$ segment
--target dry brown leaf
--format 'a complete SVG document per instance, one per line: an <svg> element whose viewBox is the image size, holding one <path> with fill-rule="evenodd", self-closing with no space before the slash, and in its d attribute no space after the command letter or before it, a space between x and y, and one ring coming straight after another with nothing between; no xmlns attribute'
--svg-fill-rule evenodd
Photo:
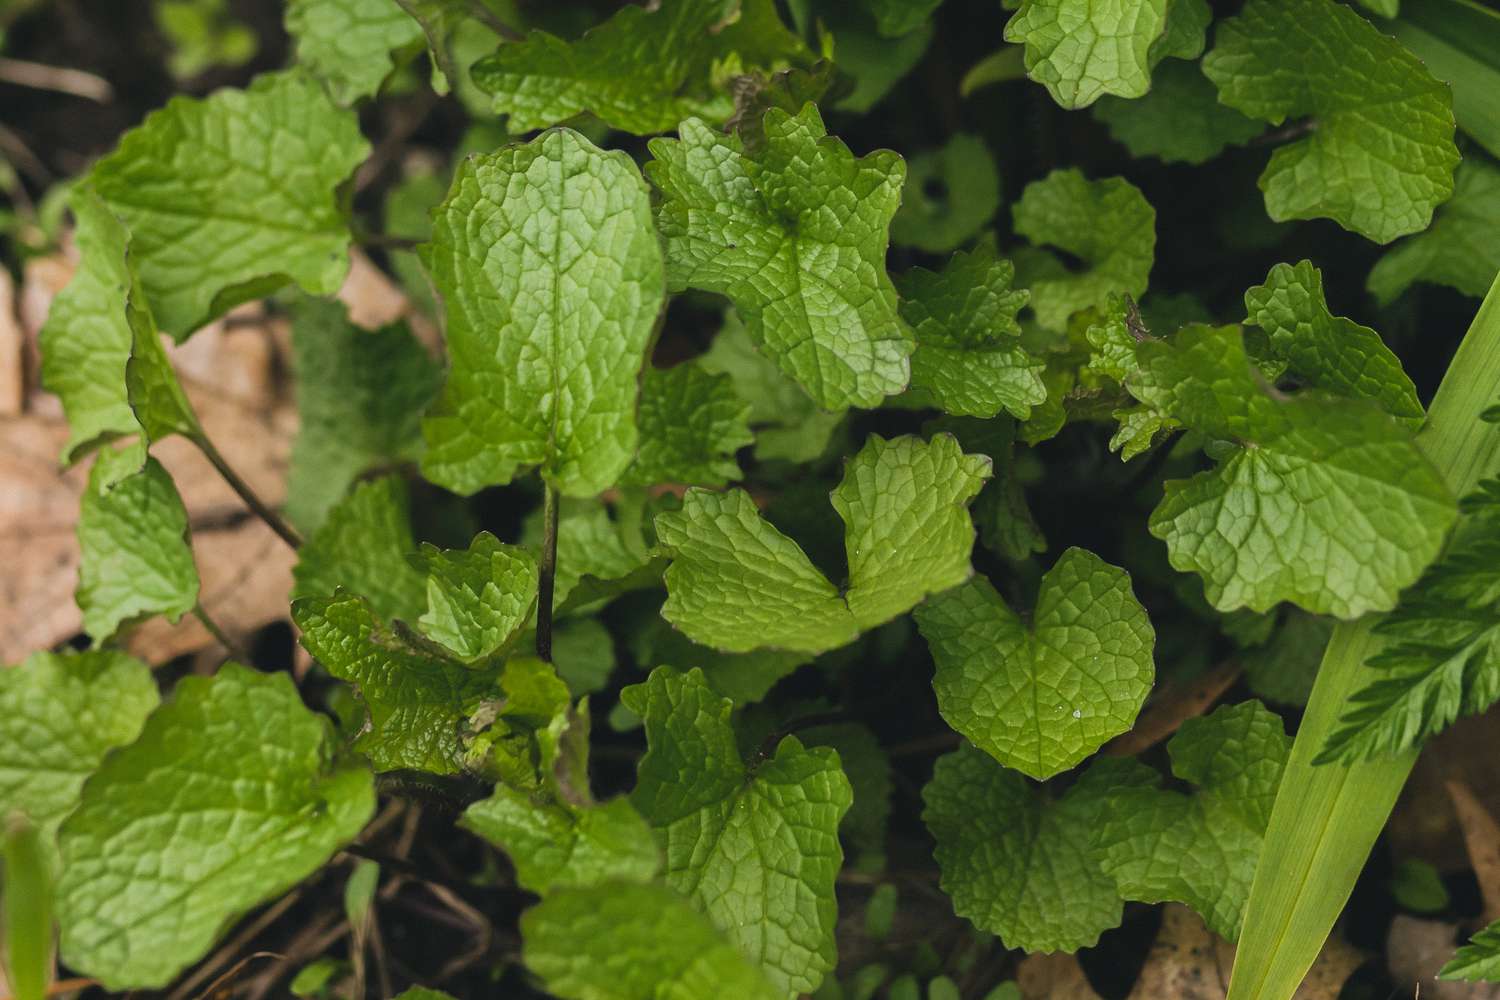
<svg viewBox="0 0 1500 1000"><path fill-rule="evenodd" d="M1484 900L1484 909L1479 923L1487 924L1500 919L1500 825L1467 784L1461 780L1453 779L1445 783L1446 790L1453 804L1464 839L1467 852Z"/></svg>
<svg viewBox="0 0 1500 1000"><path fill-rule="evenodd" d="M1194 912L1185 906L1173 903L1164 906L1162 927L1128 1000L1225 1000L1235 948L1211 932ZM1335 936L1326 945L1294 996L1294 1000L1336 1000L1346 980L1364 961L1364 954Z"/></svg>
<svg viewBox="0 0 1500 1000"><path fill-rule="evenodd" d="M397 321L409 313L410 303L404 292L360 250L352 249L350 255L350 270L336 297L348 307L350 321L364 329L373 330Z"/></svg>
<svg viewBox="0 0 1500 1000"><path fill-rule="evenodd" d="M1174 734L1186 720L1203 715L1240 677L1241 667L1236 664L1223 664L1186 683L1165 685L1152 702L1140 715L1132 729L1106 744L1102 752L1114 756L1135 756Z"/></svg>
<svg viewBox="0 0 1500 1000"><path fill-rule="evenodd" d="M1103 1000L1089 984L1074 955L1062 953L1037 953L1026 956L1019 964L1017 970L1017 983L1025 1000Z"/></svg>
<svg viewBox="0 0 1500 1000"><path fill-rule="evenodd" d="M22 411L25 394L26 371L25 348L26 337L17 314L14 283L7 270L0 268L0 416L18 416Z"/></svg>
<svg viewBox="0 0 1500 1000"><path fill-rule="evenodd" d="M1459 719L1453 726L1428 741L1403 791L1388 827L1392 857L1400 859L1421 858L1447 874L1467 869L1466 845L1445 782L1461 780L1492 816L1500 816L1500 767L1495 766L1495 747L1500 745L1500 705L1484 713Z"/></svg>
<svg viewBox="0 0 1500 1000"><path fill-rule="evenodd" d="M1387 936L1386 958L1388 971L1398 987L1415 991L1425 1000L1500 1000L1500 984L1489 985L1438 980L1435 975L1451 958L1464 936L1459 925L1445 921L1431 920L1399 914L1393 920Z"/></svg>

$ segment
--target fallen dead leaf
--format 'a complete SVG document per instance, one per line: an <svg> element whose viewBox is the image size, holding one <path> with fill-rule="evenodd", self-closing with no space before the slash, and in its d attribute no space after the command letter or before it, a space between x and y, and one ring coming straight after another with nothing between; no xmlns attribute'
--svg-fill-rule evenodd
<svg viewBox="0 0 1500 1000"><path fill-rule="evenodd" d="M1393 921L1387 935L1386 959L1388 971L1399 988L1411 987L1423 1000L1500 1000L1500 984L1479 984L1438 980L1435 975L1453 956L1455 950L1465 937L1460 926L1451 922L1418 918L1399 913Z"/></svg>
<svg viewBox="0 0 1500 1000"><path fill-rule="evenodd" d="M25 336L16 308L14 283L7 270L0 268L0 416L15 416L21 413L24 401L26 377Z"/></svg>
<svg viewBox="0 0 1500 1000"><path fill-rule="evenodd" d="M1037 953L1026 956L1019 964L1017 970L1017 983L1025 1000L1103 1000L1090 985L1074 955L1063 953Z"/></svg>
<svg viewBox="0 0 1500 1000"><path fill-rule="evenodd" d="M1446 783L1455 780L1462 781L1492 816L1500 816L1500 767L1495 766L1494 748L1500 744L1500 704L1483 713L1459 719L1454 725L1427 742L1402 793L1388 827L1391 853L1395 859L1423 859L1445 874L1465 870L1469 865L1465 842Z"/></svg>
<svg viewBox="0 0 1500 1000"><path fill-rule="evenodd" d="M1500 825L1467 784L1461 780L1451 779L1444 784L1454 807L1463 834L1467 852L1484 900L1484 908L1479 923L1487 924L1500 919Z"/></svg>
<svg viewBox="0 0 1500 1000"><path fill-rule="evenodd" d="M1102 752L1114 756L1135 756L1174 734L1186 720L1203 715L1240 677L1241 667L1232 663L1219 666L1186 683L1166 685L1141 714L1132 729L1106 744Z"/></svg>

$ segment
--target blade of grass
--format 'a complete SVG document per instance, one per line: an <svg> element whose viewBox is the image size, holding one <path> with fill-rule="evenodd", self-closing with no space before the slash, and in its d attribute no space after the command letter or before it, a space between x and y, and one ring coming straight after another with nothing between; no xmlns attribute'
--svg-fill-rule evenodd
<svg viewBox="0 0 1500 1000"><path fill-rule="evenodd" d="M1500 14L1469 0L1425 0L1405 5L1400 17L1388 26L1397 39L1425 62L1435 77L1451 85L1457 125L1493 155L1500 158L1500 70Z"/></svg>
<svg viewBox="0 0 1500 1000"><path fill-rule="evenodd" d="M1328 645L1278 793L1252 887L1227 1000L1287 1000L1293 995L1331 931L1417 757L1415 752L1353 765L1312 763L1336 723L1350 694L1368 679L1367 659L1380 645L1372 630L1378 615L1337 626ZM1479 479L1500 469L1500 432L1478 416L1500 396L1500 281L1496 279L1445 374L1418 441L1457 496L1471 491Z"/></svg>

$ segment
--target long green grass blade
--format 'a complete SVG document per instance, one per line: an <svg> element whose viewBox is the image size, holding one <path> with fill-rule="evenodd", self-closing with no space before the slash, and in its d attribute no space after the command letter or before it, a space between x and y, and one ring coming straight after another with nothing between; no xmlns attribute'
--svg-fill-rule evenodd
<svg viewBox="0 0 1500 1000"><path fill-rule="evenodd" d="M1417 754L1349 765L1313 763L1353 691L1368 679L1364 663L1380 642L1371 633L1375 615L1336 627L1328 646L1273 809L1246 912L1227 1000L1286 1000L1292 996L1321 949L1387 819ZM1430 407L1428 421L1418 440L1457 496L1469 492L1482 477L1500 469L1500 431L1477 417L1500 397L1500 282L1497 278L1461 344Z"/></svg>
<svg viewBox="0 0 1500 1000"><path fill-rule="evenodd" d="M1416 0L1404 4L1400 18L1388 26L1399 41L1424 61L1434 76L1451 85L1455 114L1459 127L1495 156L1500 158L1500 13L1468 0Z"/></svg>

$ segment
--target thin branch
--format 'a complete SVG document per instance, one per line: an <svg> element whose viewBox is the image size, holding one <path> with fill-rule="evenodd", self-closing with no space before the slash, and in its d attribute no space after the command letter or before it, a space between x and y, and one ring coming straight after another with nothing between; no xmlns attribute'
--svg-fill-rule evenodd
<svg viewBox="0 0 1500 1000"><path fill-rule="evenodd" d="M301 899L305 890L303 886L298 886L262 912L216 952L209 960L203 963L168 996L168 1000L182 1000L195 995L199 986L210 979L242 950Z"/></svg>
<svg viewBox="0 0 1500 1000"><path fill-rule="evenodd" d="M471 14L478 20L501 38L512 43L525 41L525 34L502 20L480 0L470 0L469 6Z"/></svg>
<svg viewBox="0 0 1500 1000"><path fill-rule="evenodd" d="M67 94L105 104L111 103L114 97L113 88L107 80L94 74L71 68L54 66L0 56L0 81L29 88Z"/></svg>
<svg viewBox="0 0 1500 1000"><path fill-rule="evenodd" d="M217 642L222 646L231 659L244 664L249 665L251 661L247 651L238 645L208 614L200 602L194 606L192 613Z"/></svg>
<svg viewBox="0 0 1500 1000"><path fill-rule="evenodd" d="M537 657L549 663L552 659L552 639L553 605L556 565L557 538L559 522L559 499L556 487L547 482L544 487L544 531L539 563L536 638Z"/></svg>
<svg viewBox="0 0 1500 1000"><path fill-rule="evenodd" d="M200 434L194 435L193 440L200 450L250 510L263 520L279 537L295 550L301 547L303 541L298 532L258 496L249 485L231 468L206 435Z"/></svg>
<svg viewBox="0 0 1500 1000"><path fill-rule="evenodd" d="M768 734L763 740L756 753L756 761L768 759L774 754L776 748L785 737L807 729L850 721L850 716L846 711L835 710L805 715L794 719Z"/></svg>

